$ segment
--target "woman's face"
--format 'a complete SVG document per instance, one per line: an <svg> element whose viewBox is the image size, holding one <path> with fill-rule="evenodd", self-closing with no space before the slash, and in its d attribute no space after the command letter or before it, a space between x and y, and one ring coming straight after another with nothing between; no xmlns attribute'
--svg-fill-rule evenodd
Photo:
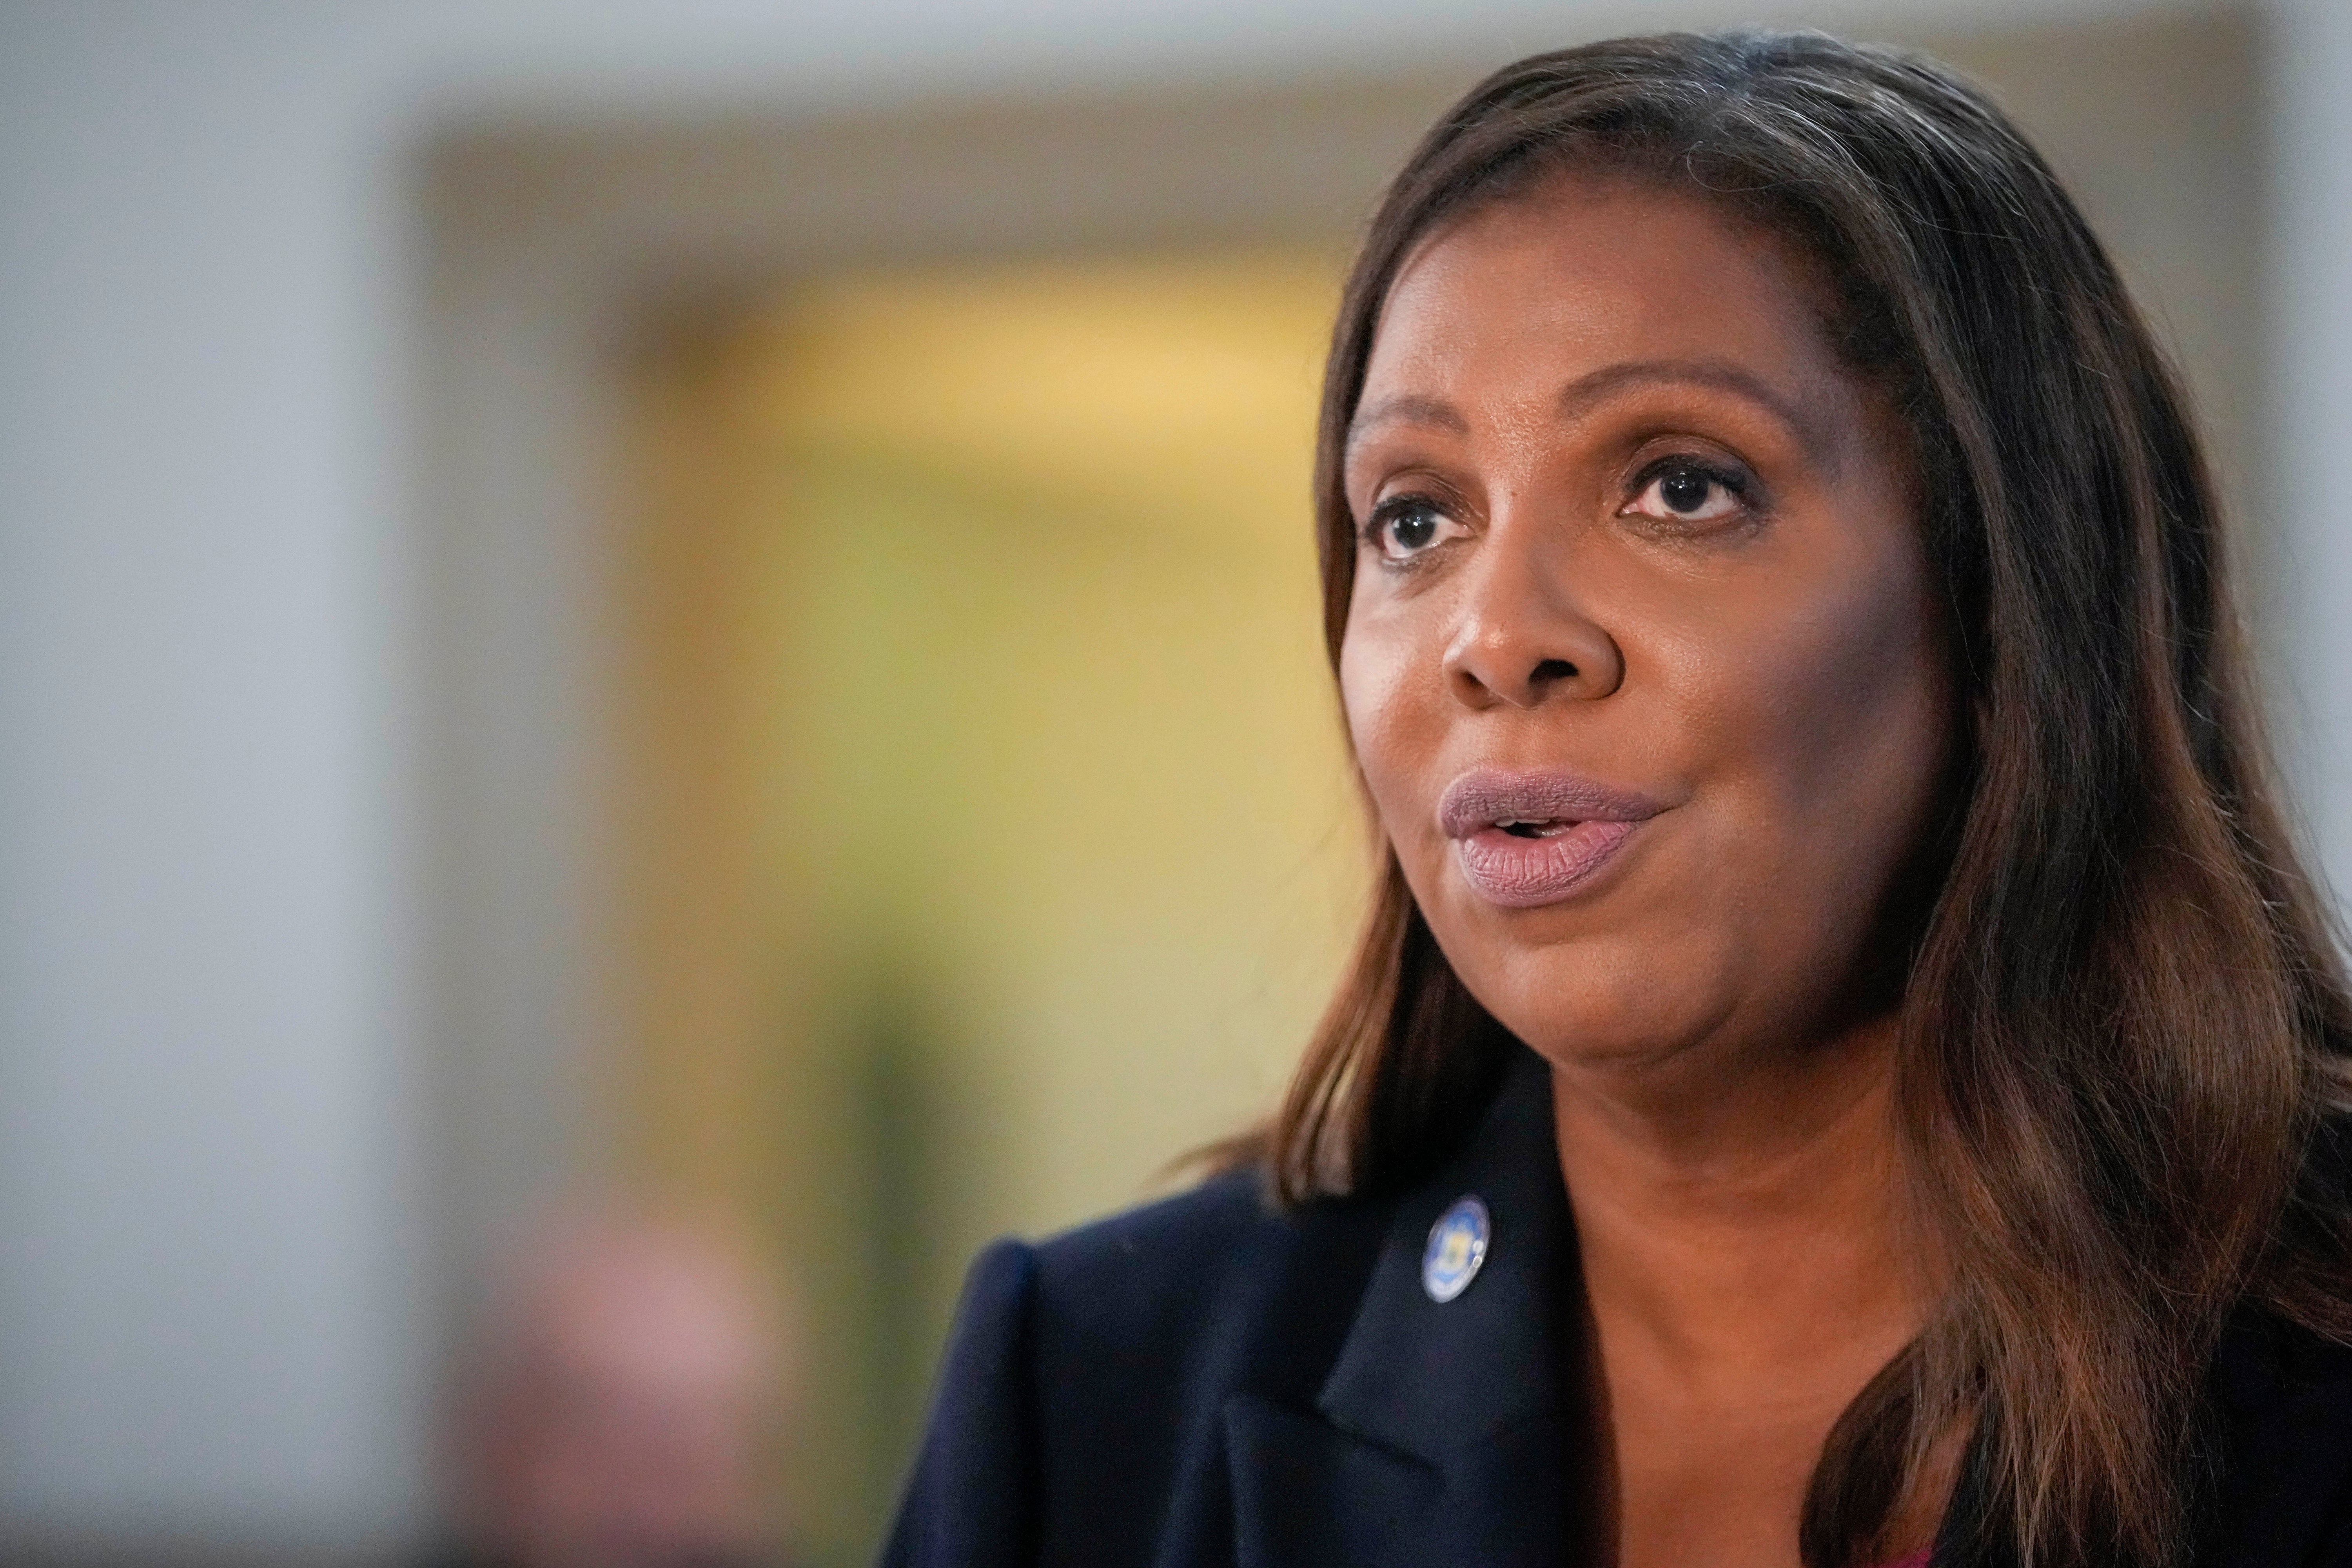
<svg viewBox="0 0 2352 1568"><path fill-rule="evenodd" d="M1443 228L1407 260L1386 303L1346 455L1345 481L1360 539L1340 677L1355 750L1381 824L1434 936L1470 990L1517 1036L1559 1064L1656 1059L1696 1046L1806 1040L1843 1016L1896 871L1921 838L1948 754L1951 698L1903 432L1881 398L1846 372L1821 335L1821 283L1784 244L1689 196L1633 183L1564 180Z"/></svg>

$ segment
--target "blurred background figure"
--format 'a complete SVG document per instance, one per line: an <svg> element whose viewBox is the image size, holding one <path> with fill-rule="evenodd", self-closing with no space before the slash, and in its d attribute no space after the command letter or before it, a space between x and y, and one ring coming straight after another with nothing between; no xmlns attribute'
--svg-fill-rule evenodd
<svg viewBox="0 0 2352 1568"><path fill-rule="evenodd" d="M446 1568L781 1568L781 1514L768 1457L786 1415L793 1355L783 1313L743 1257L712 1232L655 1215L607 1207L573 1213L541 1229L496 1286L486 1321L462 1371L446 1455L457 1540Z"/></svg>

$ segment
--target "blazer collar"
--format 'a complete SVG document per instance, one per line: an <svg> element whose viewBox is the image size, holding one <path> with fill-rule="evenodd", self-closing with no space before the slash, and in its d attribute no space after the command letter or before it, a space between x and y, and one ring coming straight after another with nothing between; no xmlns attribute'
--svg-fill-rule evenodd
<svg viewBox="0 0 2352 1568"><path fill-rule="evenodd" d="M1224 1409L1237 1568L1552 1568L1569 1557L1570 1447L1559 1388L1565 1369L1559 1324L1574 1300L1569 1215L1553 1139L1549 1068L1523 1047L1467 1144L1438 1173L1397 1203L1349 1328L1310 1415L1252 1393L1232 1395ZM1436 1302L1423 1287L1423 1257L1433 1224L1463 1196L1477 1196L1490 1217L1484 1263L1454 1299Z"/></svg>
<svg viewBox="0 0 2352 1568"><path fill-rule="evenodd" d="M1343 1347L1317 1400L1318 1411L1341 1428L1437 1465L1521 1422L1559 1414L1561 1373L1558 1322L1570 1296L1573 1246L1555 1142L1549 1068L1534 1053L1519 1047L1497 1095L1465 1147L1447 1164L1399 1204ZM1465 1196L1479 1198L1489 1216L1490 1237L1484 1262L1465 1289L1451 1301L1433 1300L1422 1281L1431 1227Z"/></svg>

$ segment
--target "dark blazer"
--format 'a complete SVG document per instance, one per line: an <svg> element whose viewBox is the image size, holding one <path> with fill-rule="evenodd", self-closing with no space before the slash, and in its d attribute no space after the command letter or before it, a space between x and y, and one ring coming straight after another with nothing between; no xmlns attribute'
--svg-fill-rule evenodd
<svg viewBox="0 0 2352 1568"><path fill-rule="evenodd" d="M1035 1245L999 1241L974 1264L919 1458L884 1562L890 1568L1560 1568L1579 1552L1584 1422L1565 1405L1577 1335L1559 1312L1573 1298L1573 1250L1542 1063L1522 1052L1475 1131L1444 1167L1402 1197L1274 1212L1245 1173ZM2352 1568L2352 1352L2243 1313L2225 1336L2211 1384L2219 1481L2200 1489L2201 1568ZM1488 1254L1466 1290L1441 1304L1422 1288L1423 1254L1433 1224L1462 1195L1478 1195L1492 1218ZM1988 1562L1972 1545L1976 1486L1965 1473L1934 1553L1937 1567Z"/></svg>

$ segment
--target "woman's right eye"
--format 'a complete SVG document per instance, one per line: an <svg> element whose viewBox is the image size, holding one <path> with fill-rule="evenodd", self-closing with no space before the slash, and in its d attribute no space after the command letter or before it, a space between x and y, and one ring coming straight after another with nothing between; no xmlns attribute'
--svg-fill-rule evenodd
<svg viewBox="0 0 2352 1568"><path fill-rule="evenodd" d="M1466 531L1431 497L1405 496L1385 500L1373 510L1365 531L1368 540L1388 562L1402 563L1426 552L1434 545Z"/></svg>

